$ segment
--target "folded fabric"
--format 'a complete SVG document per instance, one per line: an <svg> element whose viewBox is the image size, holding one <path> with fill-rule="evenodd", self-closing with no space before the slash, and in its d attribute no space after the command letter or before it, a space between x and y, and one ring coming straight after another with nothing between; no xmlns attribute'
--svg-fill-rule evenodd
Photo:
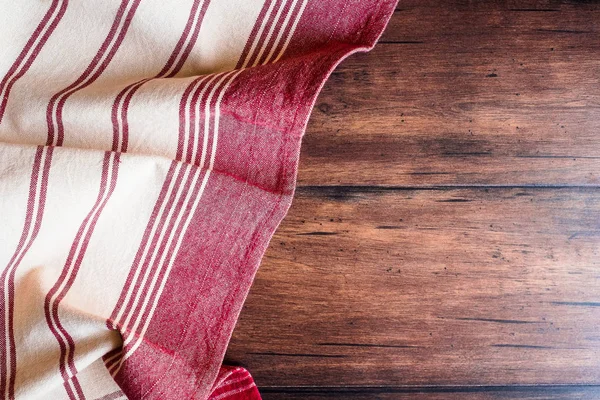
<svg viewBox="0 0 600 400"><path fill-rule="evenodd" d="M333 68L348 54L373 47L395 6L395 0L85 0L0 0L0 211L1 329L0 394L5 399L189 399L260 398L253 380L243 368L221 367L227 343L269 239L285 214L293 196L301 138L318 91Z"/></svg>

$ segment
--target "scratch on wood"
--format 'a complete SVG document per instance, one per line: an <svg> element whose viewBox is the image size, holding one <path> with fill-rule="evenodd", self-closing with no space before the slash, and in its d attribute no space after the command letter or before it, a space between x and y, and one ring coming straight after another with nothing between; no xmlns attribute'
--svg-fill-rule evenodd
<svg viewBox="0 0 600 400"><path fill-rule="evenodd" d="M301 233L295 234L298 236L325 236L336 235L339 233L335 232L316 231L315 232L311 232Z"/></svg>
<svg viewBox="0 0 600 400"><path fill-rule="evenodd" d="M492 155L492 154L491 150L490 152L443 152L442 154L446 156L483 156Z"/></svg>
<svg viewBox="0 0 600 400"><path fill-rule="evenodd" d="M533 324L540 323L542 322L536 321L512 320L508 319L501 319L479 318L470 318L464 317L466 318L454 318L455 320L470 321L491 322L495 323L510 324Z"/></svg>
<svg viewBox="0 0 600 400"><path fill-rule="evenodd" d="M558 12L561 10L557 9L525 9L513 8L515 9L510 9L507 11L520 12Z"/></svg>
<svg viewBox="0 0 600 400"><path fill-rule="evenodd" d="M553 347L547 346L529 345L509 344L494 344L490 346L492 347L509 348L513 348L534 349L553 349Z"/></svg>
<svg viewBox="0 0 600 400"><path fill-rule="evenodd" d="M448 172L411 172L410 175L449 175L452 173Z"/></svg>
<svg viewBox="0 0 600 400"><path fill-rule="evenodd" d="M287 353L265 352L250 352L246 354L250 354L253 355L274 356L297 357L312 357L335 358L345 358L345 355L332 355L324 354L302 353Z"/></svg>
<svg viewBox="0 0 600 400"><path fill-rule="evenodd" d="M470 202L473 200L465 199L445 199L443 200L436 200L436 202L442 202L453 203L466 202Z"/></svg>
<svg viewBox="0 0 600 400"><path fill-rule="evenodd" d="M575 306L592 307L600 307L600 302L578 302L558 301L554 301L550 304L557 305Z"/></svg>
<svg viewBox="0 0 600 400"><path fill-rule="evenodd" d="M319 346L329 346L352 347L363 347L386 348L419 348L422 346L404 345L394 345L376 344L354 343L318 343Z"/></svg>
<svg viewBox="0 0 600 400"><path fill-rule="evenodd" d="M543 398L559 398L555 395L569 393L572 391L584 391L591 394L597 394L600 389L600 385L596 385L592 384L588 385L552 384L533 384L529 385L512 385L506 386L496 385L450 385L446 386L438 385L417 386L407 385L390 386L376 385L354 386L261 386L261 392L266 393L300 393L325 394L329 398L336 394L370 394L368 395L391 393L405 393L409 394L430 393L512 393L524 392L547 395Z"/></svg>
<svg viewBox="0 0 600 400"><path fill-rule="evenodd" d="M536 29L536 31L540 32L555 33L559 33L578 34L583 34L592 33L594 32L588 31L571 30L557 29Z"/></svg>
<svg viewBox="0 0 600 400"><path fill-rule="evenodd" d="M386 41L381 41L377 44L393 44L397 45L410 44L423 44L426 42L420 41L392 41L384 40Z"/></svg>

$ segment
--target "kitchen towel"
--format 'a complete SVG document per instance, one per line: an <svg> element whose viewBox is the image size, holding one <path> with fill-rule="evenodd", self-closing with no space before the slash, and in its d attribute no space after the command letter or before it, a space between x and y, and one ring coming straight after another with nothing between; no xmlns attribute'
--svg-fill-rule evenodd
<svg viewBox="0 0 600 400"><path fill-rule="evenodd" d="M316 96L330 72L346 55L373 47L395 7L396 0L0 0L0 237L1 323L0 397L7 399L193 399L260 398L253 380L243 368L221 366L229 338L267 244L290 205L294 190L301 138Z"/></svg>

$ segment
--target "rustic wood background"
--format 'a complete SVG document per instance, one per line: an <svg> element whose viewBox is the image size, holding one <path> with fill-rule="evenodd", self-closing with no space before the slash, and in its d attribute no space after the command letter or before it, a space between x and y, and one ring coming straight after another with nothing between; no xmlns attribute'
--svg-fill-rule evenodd
<svg viewBox="0 0 600 400"><path fill-rule="evenodd" d="M246 366L252 373L265 399L363 398L368 399L600 399L600 2L591 0L401 0L385 34L372 53L351 56L338 67L319 97L303 143L297 194L289 213L271 243L231 341L226 361Z"/></svg>

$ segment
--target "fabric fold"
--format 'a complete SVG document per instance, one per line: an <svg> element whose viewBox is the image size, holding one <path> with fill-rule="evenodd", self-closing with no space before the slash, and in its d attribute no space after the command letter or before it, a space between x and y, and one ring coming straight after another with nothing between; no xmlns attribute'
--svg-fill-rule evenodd
<svg viewBox="0 0 600 400"><path fill-rule="evenodd" d="M346 55L373 48L395 7L396 0L250 0L123 0L119 1L29 0L17 3L1 0L0 5L0 195L1 338L0 390L2 398L105 399L260 399L251 375L243 368L221 366L226 347L267 244L292 203L301 139L318 92L331 72Z"/></svg>

